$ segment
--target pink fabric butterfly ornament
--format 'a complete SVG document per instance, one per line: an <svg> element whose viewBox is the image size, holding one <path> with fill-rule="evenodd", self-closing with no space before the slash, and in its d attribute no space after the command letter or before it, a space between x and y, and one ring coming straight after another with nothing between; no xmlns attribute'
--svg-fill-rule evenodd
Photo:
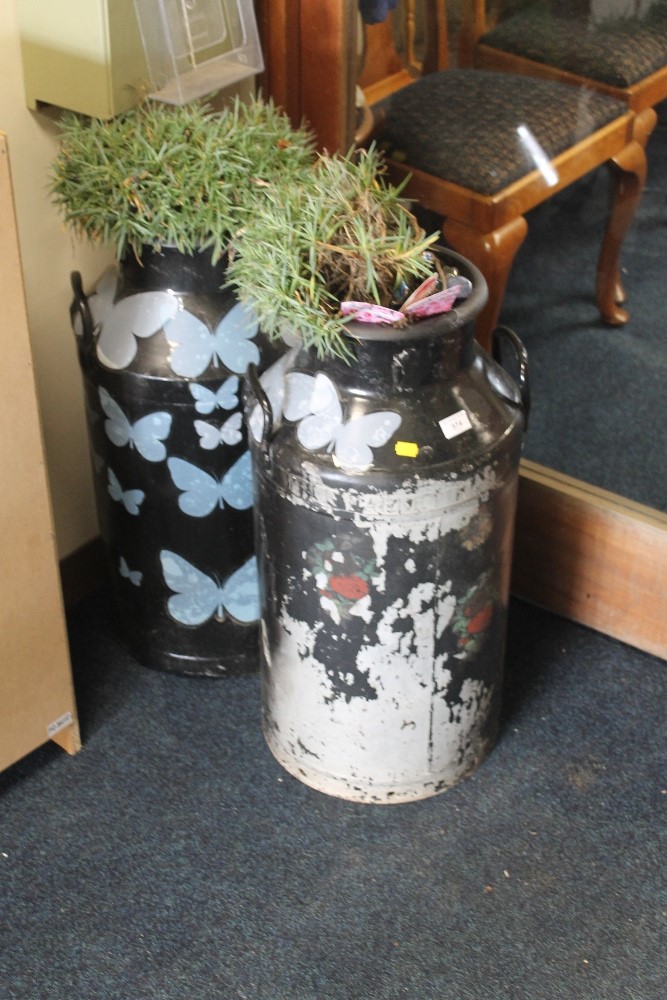
<svg viewBox="0 0 667 1000"><path fill-rule="evenodd" d="M441 280L439 275L435 273L426 278L408 297L398 310L366 302L346 301L341 303L340 310L342 316L351 318L360 322L387 325L404 326L408 319L416 320L450 311L458 298L468 298L473 286L469 280L458 275L452 275L448 282L448 288L437 290Z"/></svg>

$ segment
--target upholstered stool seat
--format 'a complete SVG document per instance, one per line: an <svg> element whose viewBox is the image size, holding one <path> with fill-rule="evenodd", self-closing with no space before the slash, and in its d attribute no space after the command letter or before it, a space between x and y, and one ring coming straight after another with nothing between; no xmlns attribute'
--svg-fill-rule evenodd
<svg viewBox="0 0 667 1000"><path fill-rule="evenodd" d="M506 19L477 39L481 44L619 88L627 88L665 67L667 63L667 4L658 4L643 19L632 17L600 20L597 24L588 17L563 17L542 8L529 8Z"/></svg>
<svg viewBox="0 0 667 1000"><path fill-rule="evenodd" d="M378 111L382 123L380 137L383 148L391 158L484 195L493 195L537 168L517 130L518 125L525 125L550 161L626 111L623 101L593 92L584 92L565 84L539 80L528 81L518 76L466 69L452 70L422 77L389 97Z"/></svg>

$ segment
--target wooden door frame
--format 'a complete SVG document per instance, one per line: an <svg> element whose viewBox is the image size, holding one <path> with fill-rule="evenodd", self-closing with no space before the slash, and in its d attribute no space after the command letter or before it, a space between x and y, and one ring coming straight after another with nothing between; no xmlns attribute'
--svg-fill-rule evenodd
<svg viewBox="0 0 667 1000"><path fill-rule="evenodd" d="M659 657L667 660L667 515L661 512L528 460L521 462L511 591L529 601Z"/></svg>
<svg viewBox="0 0 667 1000"><path fill-rule="evenodd" d="M357 1L351 0L255 0L256 13L264 54L265 72L258 82L265 96L270 96L286 111L295 126L305 120L316 134L319 150L346 152L352 146L354 130L355 86L357 74L355 47L351 42L357 37Z"/></svg>

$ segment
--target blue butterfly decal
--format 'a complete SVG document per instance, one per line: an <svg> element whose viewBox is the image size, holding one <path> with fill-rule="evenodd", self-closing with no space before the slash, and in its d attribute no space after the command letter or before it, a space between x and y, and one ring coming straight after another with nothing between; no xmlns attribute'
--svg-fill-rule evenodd
<svg viewBox="0 0 667 1000"><path fill-rule="evenodd" d="M119 562L119 572L122 577L128 580L135 586L141 586L143 575L140 571L134 570L130 570L124 557L122 555Z"/></svg>
<svg viewBox="0 0 667 1000"><path fill-rule="evenodd" d="M123 504L128 513L137 516L140 512L139 508L145 498L145 493L137 489L123 490L117 477L110 467L108 469L108 491L112 499Z"/></svg>
<svg viewBox="0 0 667 1000"><path fill-rule="evenodd" d="M169 363L174 373L187 378L199 377L211 364L217 368L219 362L232 372L243 375L250 364L259 362L259 349L252 339L257 335L259 324L253 310L247 305L238 302L220 321L212 334L206 324L187 310L181 310L163 327L171 350Z"/></svg>
<svg viewBox="0 0 667 1000"><path fill-rule="evenodd" d="M104 426L107 437L119 448L129 444L131 448L135 448L147 461L156 462L164 460L166 456L166 449L162 441L168 437L171 428L172 416L166 411L157 411L147 415L132 423L104 387L99 387L100 403L107 417Z"/></svg>
<svg viewBox="0 0 667 1000"><path fill-rule="evenodd" d="M205 517L217 507L223 508L224 503L238 510L249 509L253 503L252 465L249 451L245 451L220 480L194 465L182 459L176 458L168 458L167 465L173 481L177 488L183 491L178 500L179 507L186 514L192 517Z"/></svg>
<svg viewBox="0 0 667 1000"><path fill-rule="evenodd" d="M207 450L215 450L220 444L237 445L242 439L242 415L241 411L235 411L225 422L221 427L199 420L194 420L194 427L200 439L200 448Z"/></svg>
<svg viewBox="0 0 667 1000"><path fill-rule="evenodd" d="M179 555L169 550L161 550L160 556L165 584L175 593L167 600L167 609L173 619L185 625L199 626L213 617L222 622L227 615L245 625L259 620L259 590L257 562L254 556L230 576L223 586Z"/></svg>
<svg viewBox="0 0 667 1000"><path fill-rule="evenodd" d="M239 380L237 376L230 376L215 391L197 383L190 384L190 392L196 401L195 408L198 413L209 416L217 408L232 410L238 405Z"/></svg>

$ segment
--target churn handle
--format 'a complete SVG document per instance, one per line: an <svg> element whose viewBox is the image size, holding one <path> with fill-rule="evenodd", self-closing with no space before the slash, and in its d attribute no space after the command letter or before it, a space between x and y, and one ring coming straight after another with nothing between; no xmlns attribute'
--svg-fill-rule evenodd
<svg viewBox="0 0 667 1000"><path fill-rule="evenodd" d="M83 340L86 345L92 342L94 324L89 304L88 299L83 290L82 280L80 272L76 271L71 273L71 284L74 295L74 298L70 306L70 318L73 328L76 333L76 318L80 320L82 332Z"/></svg>
<svg viewBox="0 0 667 1000"><path fill-rule="evenodd" d="M516 332L509 327L501 325L494 330L492 337L492 351L494 360L502 365L500 343L502 338L507 339L513 348L517 359L518 367L518 377L521 405L524 416L524 429L527 429L531 405L531 397L528 356L526 349Z"/></svg>
<svg viewBox="0 0 667 1000"><path fill-rule="evenodd" d="M262 411L263 417L263 424L261 436L259 443L263 445L272 436L273 430L273 413L270 401L261 383L258 373L257 368L255 364L250 364L246 372L246 376L252 393L255 397Z"/></svg>

